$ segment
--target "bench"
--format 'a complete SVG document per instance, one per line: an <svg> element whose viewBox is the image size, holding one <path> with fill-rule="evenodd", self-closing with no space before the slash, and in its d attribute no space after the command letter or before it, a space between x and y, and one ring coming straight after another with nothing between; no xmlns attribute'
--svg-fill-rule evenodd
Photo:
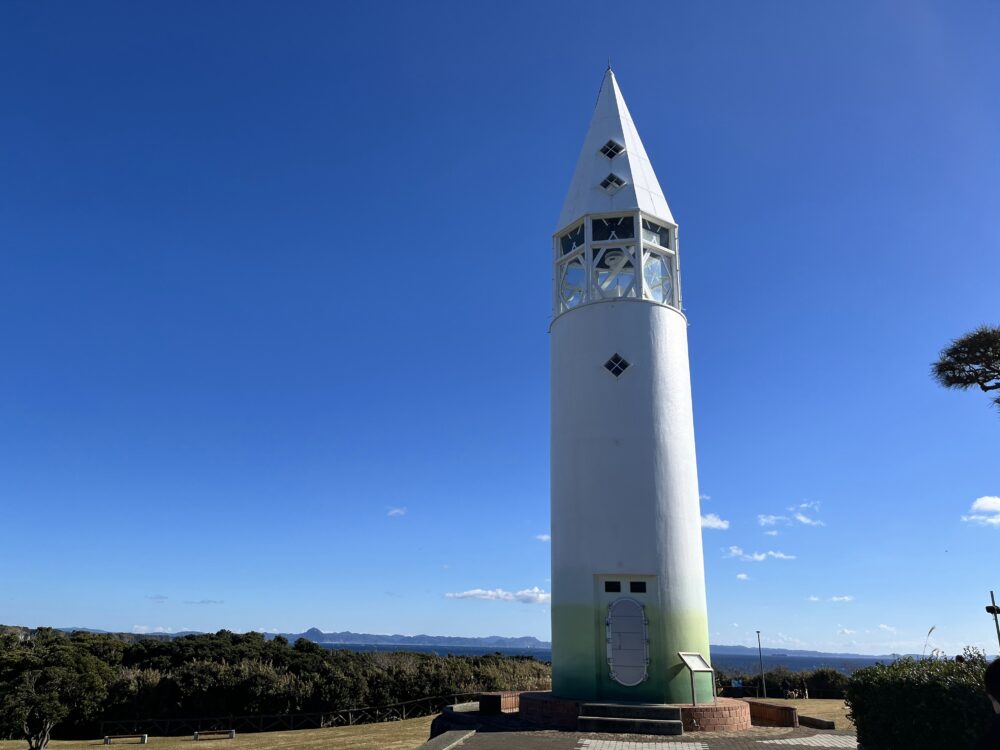
<svg viewBox="0 0 1000 750"><path fill-rule="evenodd" d="M148 734L124 734L120 735L107 735L103 737L103 745L109 745L113 744L113 740L127 740L131 739L138 740L138 744L147 744L148 740Z"/></svg>
<svg viewBox="0 0 1000 750"><path fill-rule="evenodd" d="M196 741L209 737L213 737L219 739L235 739L236 734L235 729L227 729L225 730L207 730L194 733L193 738Z"/></svg>

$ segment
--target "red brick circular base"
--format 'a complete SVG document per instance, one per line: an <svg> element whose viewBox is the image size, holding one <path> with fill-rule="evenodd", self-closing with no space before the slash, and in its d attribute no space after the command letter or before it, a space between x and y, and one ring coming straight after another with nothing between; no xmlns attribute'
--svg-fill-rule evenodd
<svg viewBox="0 0 1000 750"><path fill-rule="evenodd" d="M684 731L739 731L751 729L751 717L749 703L741 700L719 697L716 703L696 706L686 705L680 705Z"/></svg>
<svg viewBox="0 0 1000 750"><path fill-rule="evenodd" d="M689 704L673 704L681 709L684 732L701 731L743 731L751 728L750 705L745 701L719 697L715 704L693 706ZM542 726L576 731L581 702L554 697L551 692L521 692L519 700L519 716L523 721Z"/></svg>

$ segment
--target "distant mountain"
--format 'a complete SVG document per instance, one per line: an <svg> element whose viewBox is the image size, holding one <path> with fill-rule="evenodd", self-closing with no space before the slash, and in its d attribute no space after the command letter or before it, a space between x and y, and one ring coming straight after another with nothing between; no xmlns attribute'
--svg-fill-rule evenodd
<svg viewBox="0 0 1000 750"><path fill-rule="evenodd" d="M270 640L280 635L292 643L301 638L323 645L363 646L434 647L460 647L535 650L551 650L551 643L531 636L513 637L494 636L480 637L435 636L423 634L411 636L399 635L356 633L349 631L326 633L315 627L300 633L264 633L265 637ZM893 659L900 655L869 655L796 649L782 649L765 647L761 649L762 654L768 656L791 656L817 658L876 659ZM740 656L758 656L758 648L736 645L710 645L711 655ZM169 638L203 634L197 631L185 631L176 633L159 633L143 635L125 634L133 637ZM110 631L79 627L58 628L65 632L82 631L92 633L106 633Z"/></svg>
<svg viewBox="0 0 1000 750"><path fill-rule="evenodd" d="M894 659L900 655L864 655L852 653L824 652L810 650L769 648L765 647L759 650L765 656L796 656L817 658L830 657L840 658L877 659L881 658ZM758 648L735 645L710 645L711 655L744 656L758 656Z"/></svg>
<svg viewBox="0 0 1000 750"><path fill-rule="evenodd" d="M282 636L292 643L301 638L320 644L353 646L364 645L387 646L421 646L499 648L548 650L552 644L530 636L514 637L493 636L483 637L463 637L420 635L413 636L355 633L350 631L325 633L317 628L311 628L302 633L264 633L265 637L269 640ZM180 631L175 633L121 634L139 638L176 638L192 635L203 635L202 631ZM109 634L111 631L80 627L56 628L63 632L81 632Z"/></svg>
<svg viewBox="0 0 1000 750"><path fill-rule="evenodd" d="M320 644L354 646L361 645L394 646L487 647L547 650L551 649L551 643L532 637L460 637L421 635L412 636L354 633L349 631L325 633L315 627L298 634L291 633L280 634L291 642L303 638ZM864 659L881 658L892 659L892 655L875 656L850 653L832 653L809 650L793 649L761 648L762 654L770 656L796 656L816 658L851 658ZM712 655L755 656L759 653L757 648L735 645L710 645ZM273 638L273 634L266 637Z"/></svg>
<svg viewBox="0 0 1000 750"><path fill-rule="evenodd" d="M325 633L315 627L301 633L284 633L280 634L291 642L301 638L321 644L397 646L486 647L545 650L551 648L551 643L530 636L512 637L495 636L477 637L434 636L423 634L414 636L355 633L350 631ZM273 634L268 634L267 638L274 638Z"/></svg>
<svg viewBox="0 0 1000 750"><path fill-rule="evenodd" d="M56 630L69 633L74 632L82 632L98 634L107 634L111 631L108 631L97 629L81 627L66 627L62 628L56 628Z"/></svg>

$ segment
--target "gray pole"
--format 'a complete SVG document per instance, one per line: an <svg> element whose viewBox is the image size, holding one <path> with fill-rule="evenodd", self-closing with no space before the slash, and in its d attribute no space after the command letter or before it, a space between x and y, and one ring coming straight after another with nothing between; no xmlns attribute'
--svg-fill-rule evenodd
<svg viewBox="0 0 1000 750"><path fill-rule="evenodd" d="M763 697L766 698L766 687L764 673L760 635L761 631L757 630L759 658L760 665L761 681L762 689L763 693Z"/></svg>
<svg viewBox="0 0 1000 750"><path fill-rule="evenodd" d="M998 619L998 611L993 591L991 590L990 594L991 596L991 601L993 606L992 611L995 623L997 634L998 640L998 644L1000 644L1000 619Z"/></svg>

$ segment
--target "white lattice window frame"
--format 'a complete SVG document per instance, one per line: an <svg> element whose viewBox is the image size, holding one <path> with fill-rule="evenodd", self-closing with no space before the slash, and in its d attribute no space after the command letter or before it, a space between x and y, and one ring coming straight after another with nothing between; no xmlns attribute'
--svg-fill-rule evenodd
<svg viewBox="0 0 1000 750"><path fill-rule="evenodd" d="M586 215L559 230L552 238L553 276L553 318L571 310L587 304L627 299L637 299L682 310L682 290L678 230L676 224L641 211L612 211ZM634 277L631 287L632 296L606 296L595 291L597 274L596 263L602 250L612 247L631 248L630 254L633 266ZM645 277L645 264L647 253L655 253L667 259L671 274L672 301L660 302L652 298ZM570 308L563 303L561 286L563 264L567 261L582 256L586 274L586 284L582 301ZM593 241L593 222L603 219L631 216L633 220L633 237L611 240ZM569 253L563 256L560 238L582 226L584 230L584 243ZM642 225L644 220L668 230L668 247L647 239Z"/></svg>
<svg viewBox="0 0 1000 750"><path fill-rule="evenodd" d="M640 295L636 253L637 247L634 241L630 243L613 242L596 244L592 249L590 295L595 301L600 300L632 299L639 298ZM621 263L611 269L612 273L603 287L599 282L600 273L607 269L598 269L598 264L602 262L609 251L622 251L624 257ZM632 280L627 286L624 294L606 294L605 290L617 279L630 263L632 271Z"/></svg>

